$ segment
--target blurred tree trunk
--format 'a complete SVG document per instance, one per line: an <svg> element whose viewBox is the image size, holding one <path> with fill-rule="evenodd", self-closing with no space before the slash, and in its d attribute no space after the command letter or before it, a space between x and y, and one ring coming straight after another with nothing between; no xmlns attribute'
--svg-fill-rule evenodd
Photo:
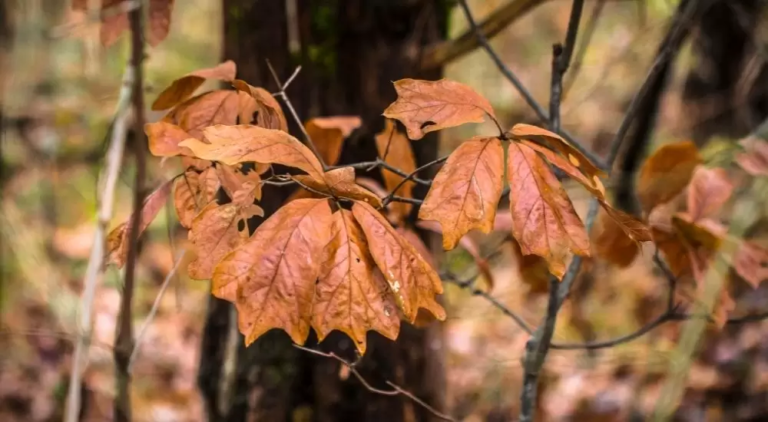
<svg viewBox="0 0 768 422"><path fill-rule="evenodd" d="M443 39L446 33L447 5L441 0L286 0L233 0L223 0L224 28L224 57L238 63L238 77L272 91L277 89L265 63L268 58L282 80L287 79L298 64L302 66L301 73L287 91L301 118L337 115L361 115L364 125L352 135L342 153L341 162L356 162L376 159L374 136L384 126L382 111L396 98L392 81L406 77L435 79L441 76L440 70L421 74L417 66L423 46ZM431 414L406 399L374 394L368 391L353 377L341 377L338 362L308 354L292 347L289 338L281 331L271 331L247 348L242 347L242 336L238 336L239 349L232 387L226 395L220 394L222 381L226 383L225 366L226 337L230 326L229 305L212 297L203 341L199 382L211 420L302 421L424 421L432 419ZM369 335L368 351L356 367L374 386L388 390L384 380L393 381L438 408L442 408L445 387L441 354L442 337L438 326L417 330L404 322L398 341L393 342L375 333ZM355 360L353 344L344 336L333 332L320 346L312 333L307 344ZM431 161L437 155L437 139L432 136L413 144L419 163ZM265 189L263 205L267 213L274 212L285 198L285 192ZM291 122L291 133L299 133L295 124ZM368 175L379 179L378 171Z"/></svg>

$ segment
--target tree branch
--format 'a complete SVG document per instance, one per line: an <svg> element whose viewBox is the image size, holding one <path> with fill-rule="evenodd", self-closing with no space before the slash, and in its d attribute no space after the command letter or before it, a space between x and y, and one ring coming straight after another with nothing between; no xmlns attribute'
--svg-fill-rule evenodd
<svg viewBox="0 0 768 422"><path fill-rule="evenodd" d="M421 171L430 167L434 165L439 164L447 160L450 156L445 156L427 163L417 168L409 174L405 175L403 180L383 199L382 203L382 207L384 207L390 203L394 199L392 199L397 192L407 181L411 180Z"/></svg>

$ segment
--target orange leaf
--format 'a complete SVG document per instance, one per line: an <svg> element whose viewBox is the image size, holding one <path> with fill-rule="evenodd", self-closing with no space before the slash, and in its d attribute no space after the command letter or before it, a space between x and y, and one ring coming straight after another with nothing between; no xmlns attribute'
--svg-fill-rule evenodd
<svg viewBox="0 0 768 422"><path fill-rule="evenodd" d="M471 88L463 84L445 79L434 81L403 79L394 83L399 98L384 111L383 116L401 121L406 127L409 138L415 140L423 138L426 133L471 122L480 123L484 121L486 114L495 119L494 111L489 102Z"/></svg>
<svg viewBox="0 0 768 422"><path fill-rule="evenodd" d="M416 162L409 141L406 136L397 130L396 126L391 119L386 119L385 127L382 132L378 133L375 138L379 156L388 164L399 169L408 174L412 173L416 168ZM412 208L412 204L401 202L394 202L389 205L397 222L401 221L410 214ZM394 190L402 181L403 177L384 168L381 168L384 183L388 191ZM401 186L397 193L400 196L407 198L413 198L412 190L415 183L410 180Z"/></svg>
<svg viewBox="0 0 768 422"><path fill-rule="evenodd" d="M765 248L752 242L745 241L739 247L735 254L733 263L734 269L738 275L750 284L753 288L757 288L762 281L768 280L768 249Z"/></svg>
<svg viewBox="0 0 768 422"><path fill-rule="evenodd" d="M264 128L280 130L287 132L288 128L286 119L281 107L271 93L260 87L254 87L241 80L235 80L232 84L237 90L249 95L255 102L255 107L248 117L246 122L242 121L239 123L251 123L253 113L258 113L256 124Z"/></svg>
<svg viewBox="0 0 768 422"><path fill-rule="evenodd" d="M522 143L538 152L544 156L548 162L562 170L572 178L581 184L594 196L600 200L605 200L605 188L599 176L595 175L589 176L585 174L576 166L570 161L562 156L551 150L533 142L523 141Z"/></svg>
<svg viewBox="0 0 768 422"><path fill-rule="evenodd" d="M522 139L537 143L559 153L569 161L573 166L577 168L591 180L606 176L605 172L596 166L582 153L567 141L558 135L545 129L536 126L525 124L516 124L511 131L512 136L518 139ZM568 171L567 167L562 170Z"/></svg>
<svg viewBox="0 0 768 422"><path fill-rule="evenodd" d="M240 245L248 235L238 231L238 205L231 203L219 206L215 203L209 203L193 221L189 234L189 238L195 250L197 258L188 265L188 273L191 278L198 279L210 279L213 275L213 270L223 257Z"/></svg>
<svg viewBox="0 0 768 422"><path fill-rule="evenodd" d="M381 208L382 202L380 198L372 192L355 183L355 175L354 168L350 167L343 167L324 173L325 179L324 183L307 176L298 175L292 177L301 184L314 190L334 196L343 197L363 201L372 205L377 208Z"/></svg>
<svg viewBox="0 0 768 422"><path fill-rule="evenodd" d="M604 212L600 213L597 226L601 228L595 239L595 247L598 256L622 268L632 263L640 250L639 242L652 240L651 230L643 223L631 216L608 206L603 206Z"/></svg>
<svg viewBox="0 0 768 422"><path fill-rule="evenodd" d="M768 142L751 137L739 142L745 148L745 152L737 155L736 162L748 173L753 176L768 176Z"/></svg>
<svg viewBox="0 0 768 422"><path fill-rule="evenodd" d="M176 180L174 194L174 205L181 225L186 228L190 228L195 218L202 209L215 200L216 194L220 186L219 180L213 167L210 167L198 175L196 171L188 171Z"/></svg>
<svg viewBox="0 0 768 422"><path fill-rule="evenodd" d="M119 38L129 27L129 21L127 12L118 12L122 6L120 3L124 0L102 0L101 5L101 16L100 39L103 46L108 47L115 43Z"/></svg>
<svg viewBox="0 0 768 422"><path fill-rule="evenodd" d="M444 249L448 250L453 249L464 235L472 229L476 228L488 234L493 228L497 205L503 188L503 177L504 169L502 144L497 138L475 137L464 142L451 154L446 163L439 171L419 211L419 219L438 221L442 228Z"/></svg>
<svg viewBox="0 0 768 422"><path fill-rule="evenodd" d="M395 231L404 239L413 246L419 255L428 263L430 267L436 270L438 269L433 255L420 236L410 227L401 227L403 226L395 228ZM418 314L422 314L421 310Z"/></svg>
<svg viewBox="0 0 768 422"><path fill-rule="evenodd" d="M204 129L204 135L212 144L206 144L196 139L187 139L179 145L187 147L194 152L197 157L230 165L252 161L259 163L275 163L293 167L303 170L318 181L324 181L322 166L312 152L295 138L287 133L280 130L262 128L257 126L245 125L229 126L217 125Z"/></svg>
<svg viewBox="0 0 768 422"><path fill-rule="evenodd" d="M189 149L181 147L178 144L192 136L178 126L168 122L161 121L159 122L146 124L144 129L148 138L149 150L153 155L161 157L170 157L180 155L185 155L189 156L193 155Z"/></svg>
<svg viewBox="0 0 768 422"><path fill-rule="evenodd" d="M640 202L645 212L650 212L654 207L667 202L682 192L691 180L694 170L702 161L697 148L693 142L685 141L665 145L654 152L644 163L641 169L637 183L637 191Z"/></svg>
<svg viewBox="0 0 768 422"><path fill-rule="evenodd" d="M335 116L333 117L315 118L311 119L305 123L305 128L318 150L325 163L329 165L335 165L338 161L342 148L343 141L356 129L360 127L361 123L361 119L357 116Z"/></svg>
<svg viewBox="0 0 768 422"><path fill-rule="evenodd" d="M364 231L372 257L384 275L397 304L407 319L413 324L420 308L424 308L428 310L440 320L445 320L445 312L441 305L435 300L435 295L442 293L443 289L441 282L437 274L427 261L420 255L412 245L397 233L383 216L368 204L356 200L352 209L353 215Z"/></svg>
<svg viewBox="0 0 768 422"><path fill-rule="evenodd" d="M240 111L242 106L240 97L236 91L217 90L205 93L190 99L180 104L171 111L163 120L177 125L190 134L192 138L203 139L203 129L207 127L220 124L225 125L233 125L237 124Z"/></svg>
<svg viewBox="0 0 768 422"><path fill-rule="evenodd" d="M700 166L694 172L693 177L690 183L687 200L687 208L693 221L711 217L718 212L731 196L733 192L734 186L729 180L725 170L720 168L710 169Z"/></svg>
<svg viewBox="0 0 768 422"><path fill-rule="evenodd" d="M246 183L251 183L249 192L252 193L250 203L254 200L261 200L261 178L259 174L256 170L250 170L244 174L242 167L238 168L224 164L220 164L216 166L216 170L219 179L224 190L230 198L234 198L235 194L243 188Z"/></svg>
<svg viewBox="0 0 768 422"><path fill-rule="evenodd" d="M569 250L578 255L589 256L589 238L582 223L565 191L544 160L532 149L526 145L512 142L508 150L507 175L510 186L510 206L513 222L512 234L520 245L524 255L534 254L543 257L547 262L551 273L561 280L565 272L565 264Z"/></svg>
<svg viewBox="0 0 768 422"><path fill-rule="evenodd" d="M235 78L236 70L236 66L233 61L229 60L211 68L201 69L188 74L176 80L168 87L162 91L152 105L152 110L164 110L172 107L186 100L203 84L206 79L212 79L226 81L230 81ZM168 18L170 18L170 8L173 3L166 0L165 3L168 3ZM152 3L163 3L163 1L153 0ZM218 91L223 92L232 93L229 91Z"/></svg>
<svg viewBox="0 0 768 422"><path fill-rule="evenodd" d="M156 46L167 37L169 31L174 0L150 0L149 5L148 33L147 40L152 47Z"/></svg>
<svg viewBox="0 0 768 422"><path fill-rule="evenodd" d="M315 294L315 300L312 321L312 325L321 341L334 329L344 332L353 339L360 354L364 354L366 349L366 335L368 330L374 330L395 341L399 332L400 323L396 305L388 290L388 286L380 272L376 269L362 231L353 217L350 211L342 209L334 214L333 225L333 238L323 251L323 262Z"/></svg>
<svg viewBox="0 0 768 422"><path fill-rule="evenodd" d="M319 277L324 255L323 251L331 238L332 213L327 199L301 199L286 204L257 228L249 240L224 258L215 269L212 281L212 291L215 296L230 301L235 297L239 329L246 337L246 345L250 344L270 329L277 328L284 329L295 343L303 344L308 336L312 315L316 281Z"/></svg>
<svg viewBox="0 0 768 422"><path fill-rule="evenodd" d="M654 243L663 254L668 265L673 274L677 277L681 277L691 273L690 261L686 247L683 243L680 236L676 231L671 222L672 214L672 210L670 204L663 204L654 208L649 215L649 222Z"/></svg>
<svg viewBox="0 0 768 422"><path fill-rule="evenodd" d="M107 263L113 263L120 269L125 263L128 253L133 216L130 216L127 222L121 224L111 231L107 237L106 242ZM145 198L141 210L141 215L138 235L139 237L155 218L159 211L163 208L170 193L171 182L169 181L164 183L152 193Z"/></svg>

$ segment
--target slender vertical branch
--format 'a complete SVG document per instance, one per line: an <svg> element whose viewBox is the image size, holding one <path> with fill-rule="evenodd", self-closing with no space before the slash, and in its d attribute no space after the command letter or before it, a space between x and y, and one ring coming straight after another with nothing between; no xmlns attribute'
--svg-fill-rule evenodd
<svg viewBox="0 0 768 422"><path fill-rule="evenodd" d="M131 37L131 60L135 73L132 90L132 97L135 139L134 148L136 170L134 187L133 210L130 223L129 246L126 263L125 278L115 336L114 354L117 390L114 406L114 422L127 422L131 420L130 397L130 379L129 366L133 343L132 305L138 253L138 241L144 195L145 163L145 155L146 141L144 131L145 118L144 114L143 75L144 43L142 29L142 9L141 5L129 13Z"/></svg>
<svg viewBox="0 0 768 422"><path fill-rule="evenodd" d="M526 344L524 362L523 386L521 396L520 422L533 421L536 406L539 375L548 351L550 347L560 303L558 297L559 280L550 276L549 297L546 315L543 323ZM583 7L584 0L574 0L568 26L565 46L555 43L553 51L550 102L550 126L552 131L558 132L560 128L560 104L562 89L563 76L568 69L576 40Z"/></svg>

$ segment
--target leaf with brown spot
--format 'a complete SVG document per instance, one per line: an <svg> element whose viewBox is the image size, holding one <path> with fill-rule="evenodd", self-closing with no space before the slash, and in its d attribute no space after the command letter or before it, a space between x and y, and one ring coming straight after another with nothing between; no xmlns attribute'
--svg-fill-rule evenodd
<svg viewBox="0 0 768 422"><path fill-rule="evenodd" d="M251 237L242 245L224 258L215 269L212 281L212 291L215 296L227 300L232 300L232 294L236 294L235 303L238 313L238 327L246 337L246 345L250 344L270 329L277 328L285 330L295 343L303 344L309 333L315 290L315 283L319 276L324 255L324 250L331 238L332 213L327 199L301 199L286 204L259 226Z"/></svg>
<svg viewBox="0 0 768 422"><path fill-rule="evenodd" d="M171 85L162 91L152 105L152 110L164 110L175 106L189 99L196 90L204 83L206 79L211 79L225 81L230 81L234 80L236 72L236 66L233 61L228 60L212 68L200 69L175 80ZM164 1L152 0L152 3L168 3L168 13L170 18L170 8L173 2L166 0ZM162 12L158 6L158 13ZM220 92L231 92L229 91L217 91Z"/></svg>
<svg viewBox="0 0 768 422"><path fill-rule="evenodd" d="M177 215L182 226L186 228L190 228L195 218L203 208L215 200L217 192L220 186L220 182L213 167L212 166L200 173L193 171L188 171L176 180L174 192L174 203Z"/></svg>
<svg viewBox="0 0 768 422"><path fill-rule="evenodd" d="M148 139L149 150L154 155L160 157L170 157L180 155L193 156L192 152L188 149L177 145L181 142L192 137L191 135L176 125L165 121L158 121L160 122L146 124L144 129Z"/></svg>
<svg viewBox="0 0 768 422"><path fill-rule="evenodd" d="M255 102L255 107L251 114L258 113L256 121L256 125L264 128L280 130L287 132L288 128L286 119L281 107L271 93L260 87L254 87L241 80L235 80L232 84L237 90L249 95Z"/></svg>
<svg viewBox="0 0 768 422"><path fill-rule="evenodd" d="M297 168L302 170L318 181L324 181L322 165L309 149L292 136L280 130L270 129L249 125L241 125L233 126L217 125L204 129L204 136L212 143L206 144L196 139L189 139L179 144L192 150L197 157L230 165L253 161L260 163L275 163Z"/></svg>
<svg viewBox="0 0 768 422"><path fill-rule="evenodd" d="M446 315L441 305L435 299L435 295L443 293L442 284L437 274L427 261L420 255L412 245L401 236L397 232L381 214L365 202L355 201L352 211L355 218L362 228L369 245L369 249L374 260L384 276L399 308L411 323L415 320L419 308L424 308L428 310L440 320L444 320Z"/></svg>
<svg viewBox="0 0 768 422"><path fill-rule="evenodd" d="M403 171L408 174L412 173L416 168L416 161L408 138L398 130L392 119L386 119L385 127L382 132L378 133L375 138L378 153L380 158L390 165ZM382 167L381 170L384 183L388 191L392 191L401 183L404 177ZM409 215L413 204L401 202L391 202L390 207L397 222L401 221ZM400 196L407 198L413 198L412 190L415 184L411 179L400 187L397 193Z"/></svg>
<svg viewBox="0 0 768 422"><path fill-rule="evenodd" d="M718 168L710 169L699 165L694 172L688 191L687 202L687 209L693 221L714 216L725 204L732 195L734 187L730 181L724 169Z"/></svg>
<svg viewBox="0 0 768 422"><path fill-rule="evenodd" d="M689 183L697 166L703 161L695 144L689 141L684 141L665 145L656 150L644 163L641 169L637 183L637 192L639 200L645 212L650 212L654 207L667 202L682 192Z"/></svg>
<svg viewBox="0 0 768 422"><path fill-rule="evenodd" d="M415 140L423 138L425 134L445 128L457 126L467 123L482 123L487 115L495 119L494 111L489 102L467 85L445 79L434 81L403 79L393 83L399 98L382 113L386 117L399 120L405 125L409 138Z"/></svg>
<svg viewBox="0 0 768 422"><path fill-rule="evenodd" d="M306 122L304 126L307 132L314 143L325 163L329 165L335 165L338 161L341 152L344 139L348 137L355 129L359 128L362 122L359 116L334 116L333 117L313 118Z"/></svg>
<svg viewBox="0 0 768 422"><path fill-rule="evenodd" d="M210 203L194 218L189 234L189 239L196 253L196 259L189 264L188 269L189 276L194 279L210 279L217 264L229 253L244 241L247 235L238 230L239 208L237 204L231 203L219 206L215 203Z"/></svg>
<svg viewBox="0 0 768 422"><path fill-rule="evenodd" d="M366 335L369 330L374 330L395 341L399 332L400 323L396 305L381 274L376 268L363 233L349 210L342 209L334 214L332 230L333 236L329 244L323 249L323 262L316 290L312 320L312 325L321 341L335 328L351 337L361 355L366 351Z"/></svg>
<svg viewBox="0 0 768 422"><path fill-rule="evenodd" d="M512 234L520 245L523 254L528 255L533 254L543 257L547 262L552 274L561 279L565 272L565 265L569 251L577 255L590 256L590 247L588 235L567 194L544 160L529 146L511 141L508 149L507 174L510 186L510 206L513 222Z"/></svg>
<svg viewBox="0 0 768 422"><path fill-rule="evenodd" d="M148 25L148 30L147 41L152 47L156 46L167 37L170 29L171 18L174 2L174 0L149 0Z"/></svg>
<svg viewBox="0 0 768 422"><path fill-rule="evenodd" d="M355 175L354 168L350 167L344 167L329 171L324 174L325 182L320 182L310 177L301 175L291 176L302 185L314 190L333 196L341 197L363 201L377 208L381 208L382 202L380 198L372 192L355 183Z"/></svg>
<svg viewBox="0 0 768 422"><path fill-rule="evenodd" d="M127 258L128 253L133 216L130 216L126 222L119 225L108 234L106 242L106 264L113 263L119 268L122 268ZM140 236L151 223L157 215L160 210L165 206L167 199L170 194L171 180L164 183L153 192L145 198L141 210L141 215L138 236Z"/></svg>
<svg viewBox="0 0 768 422"><path fill-rule="evenodd" d="M503 159L503 150L499 138L475 137L464 142L451 154L446 163L439 171L419 211L419 219L436 221L441 224L443 235L443 247L447 250L453 249L465 234L475 228L487 234L492 230L497 206L503 187L504 164Z"/></svg>
<svg viewBox="0 0 768 422"><path fill-rule="evenodd" d="M765 248L753 242L745 241L741 243L734 256L733 267L737 274L754 288L757 288L761 282L768 280L768 249Z"/></svg>
<svg viewBox="0 0 768 422"><path fill-rule="evenodd" d="M738 142L744 147L745 152L741 153L736 156L736 162L741 168L749 174L756 177L763 176L768 176L768 141L750 137Z"/></svg>

